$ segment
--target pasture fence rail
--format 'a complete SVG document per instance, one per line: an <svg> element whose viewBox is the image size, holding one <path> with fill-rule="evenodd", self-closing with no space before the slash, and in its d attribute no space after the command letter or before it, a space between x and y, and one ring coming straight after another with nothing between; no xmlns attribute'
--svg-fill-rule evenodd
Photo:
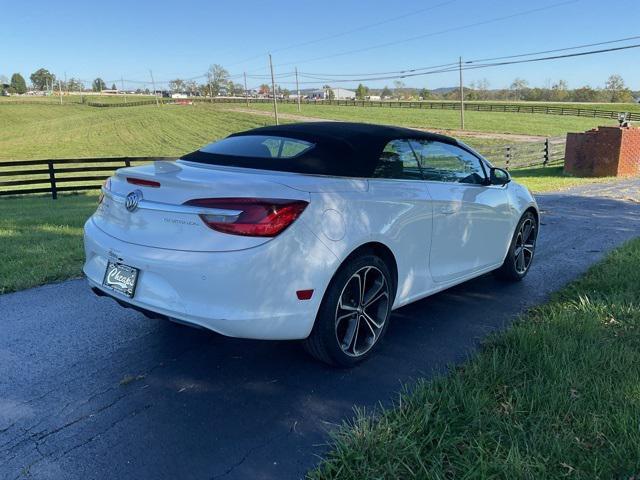
<svg viewBox="0 0 640 480"><path fill-rule="evenodd" d="M74 192L100 189L102 183L119 168L140 165L157 160L175 160L175 157L111 157L103 158L52 159L0 161L0 196L32 194L49 194L54 201L60 192ZM549 165L562 165L564 158L564 138L554 138L539 142L531 142L483 147L477 150L496 166L511 169L534 167L545 167Z"/></svg>
<svg viewBox="0 0 640 480"><path fill-rule="evenodd" d="M70 192L100 189L103 182L119 168L139 165L156 160L175 160L175 157L111 157L105 158L48 159L0 161L0 196L31 194L50 194L54 201L60 192Z"/></svg>
<svg viewBox="0 0 640 480"><path fill-rule="evenodd" d="M464 102L464 111L507 113L522 113L575 116L618 120L620 115L626 114L629 121L640 121L640 112L630 112L566 106L561 105L508 103L496 103L474 102ZM305 99L300 102L305 105L317 105L363 107L424 109L433 110L460 110L460 103L440 101L435 102L425 101L390 101L382 100L378 101L366 100L317 100ZM215 103L246 104L247 100L243 97L191 97L187 99L159 98L160 103L167 104L191 102L198 103ZM156 103L155 99L124 102L102 102L88 101L87 105L101 108L151 105ZM249 104L271 104L273 100L269 98L248 98ZM298 104L296 99L280 99L278 103L289 104Z"/></svg>
<svg viewBox="0 0 640 480"><path fill-rule="evenodd" d="M558 166L563 164L565 152L565 141L563 137L557 137L553 138L548 138L543 141L537 142L524 142L512 144L481 147L476 149L495 166L504 168L508 170L512 169L534 167Z"/></svg>

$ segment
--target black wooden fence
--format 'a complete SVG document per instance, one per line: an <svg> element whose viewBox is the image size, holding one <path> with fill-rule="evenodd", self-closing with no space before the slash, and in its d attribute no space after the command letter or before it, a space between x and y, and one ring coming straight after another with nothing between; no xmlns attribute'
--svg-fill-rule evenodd
<svg viewBox="0 0 640 480"><path fill-rule="evenodd" d="M539 166L544 167L552 165L562 165L564 161L565 149L565 141L563 137L547 139L540 142L525 142L506 145L498 145L478 148L477 150L495 166L504 168L508 170L522 168Z"/></svg>
<svg viewBox="0 0 640 480"><path fill-rule="evenodd" d="M598 109L545 104L523 104L465 102L464 107L465 111L509 113L532 113L554 115L562 115L597 118L613 119L617 120L621 114L627 114L627 119L631 121L640 121L640 113ZM364 107L401 108L437 110L460 110L460 102L401 101L338 100L313 100L305 99L300 102L306 105L318 105ZM155 99L124 102L88 102L88 106L99 107L120 107L150 105L156 103ZM248 99L240 98L216 97L212 98L202 97L191 97L187 101L214 103L225 103L246 104ZM184 99L158 98L158 102L163 104L184 102ZM263 98L248 98L249 103L272 103L273 99ZM296 104L298 100L292 99L281 99L277 103Z"/></svg>
<svg viewBox="0 0 640 480"><path fill-rule="evenodd" d="M118 168L145 164L155 160L175 160L175 157L114 157L106 158L54 159L0 161L0 196L31 194L49 194L55 200L59 192L85 191L99 189L103 181L114 173ZM512 169L537 166L544 167L548 165L561 165L564 159L564 138L558 138L542 141L484 147L477 150L496 166Z"/></svg>
<svg viewBox="0 0 640 480"><path fill-rule="evenodd" d="M114 157L106 158L54 159L0 161L0 196L49 193L56 200L58 192L67 192L99 189L103 181L110 176L118 168L144 164L156 160L175 160L175 157Z"/></svg>

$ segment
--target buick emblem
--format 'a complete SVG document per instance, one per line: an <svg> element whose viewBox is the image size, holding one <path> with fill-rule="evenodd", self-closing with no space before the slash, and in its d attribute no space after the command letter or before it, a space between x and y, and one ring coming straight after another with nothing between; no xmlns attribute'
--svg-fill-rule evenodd
<svg viewBox="0 0 640 480"><path fill-rule="evenodd" d="M136 190L129 193L126 197L125 202L125 206L128 211L131 212L135 211L137 208L139 203L143 196L142 192L140 190Z"/></svg>

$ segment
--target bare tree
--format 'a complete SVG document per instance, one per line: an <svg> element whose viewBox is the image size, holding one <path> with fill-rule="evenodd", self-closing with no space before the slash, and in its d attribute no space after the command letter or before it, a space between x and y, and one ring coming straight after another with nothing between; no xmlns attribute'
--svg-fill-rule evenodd
<svg viewBox="0 0 640 480"><path fill-rule="evenodd" d="M522 91L528 87L528 82L525 80L521 78L515 78L510 87L511 90L514 91L516 100L520 100L521 98Z"/></svg>
<svg viewBox="0 0 640 480"><path fill-rule="evenodd" d="M229 72L220 65L218 64L212 64L209 68L206 74L210 82L212 91L214 96L219 94L222 89L226 87L229 80Z"/></svg>
<svg viewBox="0 0 640 480"><path fill-rule="evenodd" d="M185 84L184 80L177 78L178 79L171 80L169 83L169 88L172 92L177 93L179 93L185 91Z"/></svg>

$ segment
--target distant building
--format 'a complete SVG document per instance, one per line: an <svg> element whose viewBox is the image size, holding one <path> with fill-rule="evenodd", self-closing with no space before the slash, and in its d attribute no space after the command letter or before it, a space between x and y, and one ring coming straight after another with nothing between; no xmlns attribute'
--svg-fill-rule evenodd
<svg viewBox="0 0 640 480"><path fill-rule="evenodd" d="M324 100L329 98L329 90L333 90L334 99L339 100L350 100L355 99L356 95L355 91L353 91L341 88L329 88L327 89L318 89L310 91L306 96L310 99Z"/></svg>
<svg viewBox="0 0 640 480"><path fill-rule="evenodd" d="M374 101L379 101L381 100L381 96L377 95L370 95L366 97L367 100Z"/></svg>

